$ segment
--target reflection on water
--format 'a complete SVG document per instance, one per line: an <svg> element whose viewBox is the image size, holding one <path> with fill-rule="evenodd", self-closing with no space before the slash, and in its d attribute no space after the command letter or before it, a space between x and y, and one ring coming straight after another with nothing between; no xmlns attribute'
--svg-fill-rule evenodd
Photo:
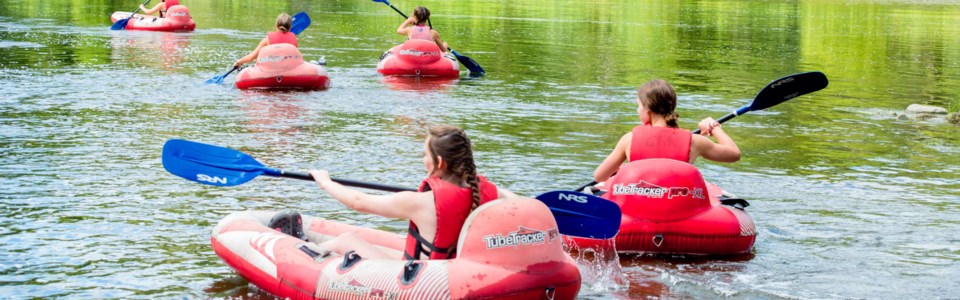
<svg viewBox="0 0 960 300"><path fill-rule="evenodd" d="M111 39L110 44L113 50L111 59L121 61L134 61L146 65L159 67L164 70L169 71L178 68L190 43L192 34L184 33L138 31L127 31L111 31Z"/></svg>
<svg viewBox="0 0 960 300"><path fill-rule="evenodd" d="M270 133L286 134L299 132L303 129L303 125L299 123L304 112L304 101L297 96L298 92L282 91L242 91L238 101L240 107L247 119L244 123L246 128L251 131L263 133L269 133L259 136L277 136L268 134Z"/></svg>
<svg viewBox="0 0 960 300"><path fill-rule="evenodd" d="M960 271L960 220L960 128L941 119L897 118L895 114L914 102L960 110L960 5L946 1L680 1L587 1L425 2L443 39L487 69L486 77L445 81L384 77L374 71L380 53L403 40L392 32L402 20L386 6L368 1L255 1L241 5L217 0L189 4L199 26L194 33L109 32L109 13L132 10L131 3L9 0L0 2L0 218L0 295L15 298L271 298L236 276L209 248L210 228L231 211L249 209L298 210L353 224L401 232L406 223L351 212L306 182L261 177L240 187L220 188L198 185L165 173L158 158L165 139L182 138L236 148L271 166L300 171L321 167L340 177L415 188L424 175L420 154L425 127L445 122L465 127L473 142L479 171L499 185L527 196L582 185L621 135L637 123L634 100L636 86L656 77L670 81L679 93L680 126L689 128L706 116L718 117L746 103L772 78L819 69L832 80L829 88L764 111L741 116L723 125L744 152L743 160L734 164L696 163L707 179L748 200L759 232L753 256L741 258L620 257L622 276L611 265L583 264L585 298L938 298L960 294L952 280ZM326 56L334 86L321 92L242 92L232 87L203 85L204 80L224 72L264 36L279 12L308 11L314 23L298 37L304 57ZM625 278L626 284L596 284L596 278Z"/></svg>
<svg viewBox="0 0 960 300"><path fill-rule="evenodd" d="M213 282L203 290L207 295L211 297L235 299L268 300L273 300L278 298L267 292L262 290L251 284L241 277L235 275L233 276L226 276L219 280Z"/></svg>
<svg viewBox="0 0 960 300"><path fill-rule="evenodd" d="M382 80L388 88L398 91L436 92L440 92L449 90L451 86L458 81L458 79L444 78L418 77L392 76L384 76Z"/></svg>

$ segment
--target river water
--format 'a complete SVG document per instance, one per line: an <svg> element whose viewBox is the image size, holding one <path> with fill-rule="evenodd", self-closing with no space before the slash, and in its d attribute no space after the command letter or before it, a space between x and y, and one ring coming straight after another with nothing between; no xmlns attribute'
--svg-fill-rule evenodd
<svg viewBox="0 0 960 300"><path fill-rule="evenodd" d="M817 69L830 78L828 89L731 120L723 126L743 151L743 160L732 164L696 162L707 179L748 200L759 231L754 253L741 258L621 257L627 287L612 289L587 283L580 294L585 298L947 298L960 296L960 128L939 117L894 116L913 102L960 110L960 3L953 1L490 1L393 2L405 12L420 4L431 8L433 24L455 50L476 60L489 72L482 78L447 81L385 79L373 70L381 53L404 39L391 33L403 19L384 5L367 1L185 1L198 25L194 33L110 32L109 13L136 9L135 1L0 1L0 295L13 298L272 298L236 275L211 251L210 228L231 211L250 209L290 210L393 231L404 230L403 222L353 213L307 182L263 178L232 188L206 187L171 175L161 167L160 152L165 139L180 138L231 147L251 154L267 165L293 170L326 168L336 177L414 187L424 175L419 158L425 124L448 123L464 127L474 142L480 171L500 185L528 196L589 182L593 169L635 123L635 87L653 78L665 78L678 90L681 127L691 128L701 117L718 117L748 102L771 79ZM325 55L333 86L327 91L270 93L240 91L230 86L204 86L204 80L227 71L234 60L252 49L280 12L308 12L314 22L300 37L301 50L309 61Z"/></svg>

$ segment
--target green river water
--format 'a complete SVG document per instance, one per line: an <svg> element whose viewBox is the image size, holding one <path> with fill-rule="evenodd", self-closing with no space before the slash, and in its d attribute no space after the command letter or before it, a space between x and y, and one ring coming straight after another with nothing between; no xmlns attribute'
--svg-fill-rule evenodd
<svg viewBox="0 0 960 300"><path fill-rule="evenodd" d="M488 75L451 81L385 79L374 70L381 53L404 39L393 32L403 19L385 5L365 0L321 1L184 1L198 26L194 33L109 31L111 12L135 10L138 1L2 0L0 10L0 298L272 298L237 276L210 248L210 229L229 212L248 209L295 210L344 222L400 232L406 223L352 212L309 183L265 177L232 189L203 186L168 174L161 165L160 152L165 139L182 138L240 149L270 165L292 170L326 168L336 177L415 187L425 174L420 161L424 124L448 123L464 127L473 140L480 171L499 185L527 196L584 184L620 136L636 124L635 88L654 78L666 79L678 90L681 127L692 128L702 117L719 117L747 103L769 81L789 74L818 70L828 75L830 87L769 109L735 118L723 126L742 149L743 160L732 164L696 162L707 179L748 200L759 233L753 255L714 259L621 257L625 285L611 285L586 273L580 298L620 298L956 298L960 293L960 129L940 116L899 116L909 104L928 104L960 112L960 4L956 1L604 1L393 1L407 13L419 4L431 8L433 24L453 49L478 61ZM270 93L238 91L231 75L224 86L203 85L204 80L229 70L232 62L254 48L280 12L309 12L313 23L298 39L307 61L325 56L332 83L327 91Z"/></svg>

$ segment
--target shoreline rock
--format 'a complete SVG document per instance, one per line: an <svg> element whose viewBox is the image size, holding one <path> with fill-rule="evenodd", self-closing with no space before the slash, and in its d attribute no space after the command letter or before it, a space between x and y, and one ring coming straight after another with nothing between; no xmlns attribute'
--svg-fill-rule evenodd
<svg viewBox="0 0 960 300"><path fill-rule="evenodd" d="M945 108L941 107L925 105L917 104L910 104L906 109L906 111L911 112L917 113L936 114L947 114L947 110Z"/></svg>

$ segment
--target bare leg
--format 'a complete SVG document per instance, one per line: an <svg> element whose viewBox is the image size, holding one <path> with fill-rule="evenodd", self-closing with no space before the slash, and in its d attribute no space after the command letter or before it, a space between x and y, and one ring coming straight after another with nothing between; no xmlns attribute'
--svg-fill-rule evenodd
<svg viewBox="0 0 960 300"><path fill-rule="evenodd" d="M361 258L392 259L398 259L398 257L392 256L386 253L377 247L358 237L352 232L341 234L341 235L333 239L319 244L321 248L337 253L343 254L351 250L355 251Z"/></svg>

